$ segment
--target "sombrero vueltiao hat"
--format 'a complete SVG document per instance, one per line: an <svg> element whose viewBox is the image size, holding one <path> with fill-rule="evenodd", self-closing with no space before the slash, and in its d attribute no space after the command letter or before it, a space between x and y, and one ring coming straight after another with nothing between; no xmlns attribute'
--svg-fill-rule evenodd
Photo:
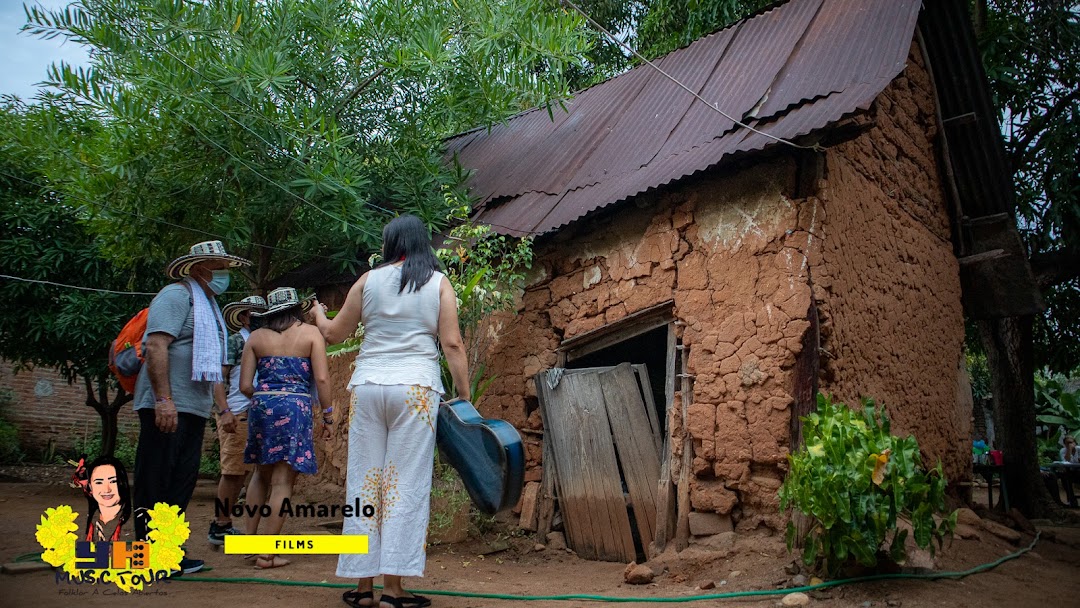
<svg viewBox="0 0 1080 608"><path fill-rule="evenodd" d="M274 290L269 293L267 298L269 305L265 311L257 312L252 312L253 316L265 317L288 309L299 305L304 313L310 310L314 302L314 295L300 299L295 289L290 287L282 287Z"/></svg>
<svg viewBox="0 0 1080 608"><path fill-rule="evenodd" d="M229 330L233 332L238 332L242 326L238 316L245 312L256 312L263 311L267 309L266 301L260 296L248 296L237 302L230 303L223 307L222 312L225 322Z"/></svg>
<svg viewBox="0 0 1080 608"><path fill-rule="evenodd" d="M181 279L188 276L193 265L210 260L225 260L229 262L229 267L232 268L251 265L250 261L239 257L227 254L221 241L206 241L192 246L189 253L179 257L171 262L166 269L167 276L172 279Z"/></svg>

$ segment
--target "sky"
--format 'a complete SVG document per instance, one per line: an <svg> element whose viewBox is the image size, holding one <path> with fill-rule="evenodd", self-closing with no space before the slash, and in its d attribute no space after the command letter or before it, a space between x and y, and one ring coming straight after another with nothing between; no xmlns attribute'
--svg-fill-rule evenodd
<svg viewBox="0 0 1080 608"><path fill-rule="evenodd" d="M50 40L45 40L18 31L26 22L23 0L0 0L0 54L5 64L0 72L0 94L14 94L26 100L30 99L37 91L36 83L45 79L48 66L55 62L65 61L76 66L85 66L89 62L84 47L65 41L60 37ZM58 9L67 5L71 0L24 0L29 4L37 4L49 9Z"/></svg>

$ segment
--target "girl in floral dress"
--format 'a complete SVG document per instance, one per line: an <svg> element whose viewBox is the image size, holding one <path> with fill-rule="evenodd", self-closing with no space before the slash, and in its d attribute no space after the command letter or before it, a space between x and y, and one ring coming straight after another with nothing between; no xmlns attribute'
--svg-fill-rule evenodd
<svg viewBox="0 0 1080 608"><path fill-rule="evenodd" d="M255 514L247 519L246 534L257 534L261 517L258 508L265 503L271 508L263 533L274 535L279 534L285 522L280 510L286 499L290 499L297 473L316 473L315 450L313 442L313 413L316 408L312 395L313 382L320 395L330 395L325 341L317 327L303 323L302 314L311 304L310 300L301 302L293 288L278 288L268 295L269 309L264 313L252 313L263 318L262 328L252 332L244 350L241 362L240 391L253 399L249 411L248 440L243 461L257 465L246 494L247 504ZM256 568L263 569L287 565L289 561L274 555L259 555L256 560ZM331 410L323 408L323 439L330 439ZM259 384L253 384L257 371Z"/></svg>

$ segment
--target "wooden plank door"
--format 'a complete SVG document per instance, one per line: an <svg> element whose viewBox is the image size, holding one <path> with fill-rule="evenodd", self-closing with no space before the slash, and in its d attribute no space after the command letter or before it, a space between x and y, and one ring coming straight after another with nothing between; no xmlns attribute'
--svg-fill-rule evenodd
<svg viewBox="0 0 1080 608"><path fill-rule="evenodd" d="M546 370L535 377L545 431L545 459L549 449L553 457L558 497L569 544L582 558L615 561L632 561L636 555L622 482L624 478L640 536L645 546L655 535L657 482L660 472L656 424L648 415L639 377L648 377L627 363L616 367L569 370Z"/></svg>
<svg viewBox="0 0 1080 608"><path fill-rule="evenodd" d="M642 388L651 393L646 374L644 387L639 383L640 377L629 364L622 364L599 374L599 377L614 441L632 506L640 537L644 546L655 537L657 493L657 483L660 473L660 447L656 441L660 434L652 432L646 404L642 397Z"/></svg>
<svg viewBox="0 0 1080 608"><path fill-rule="evenodd" d="M554 388L548 378L557 371L549 370L539 374L536 379L541 404L549 427L545 429L545 441L551 441L556 463L558 494L569 545L583 558L610 561L633 561L636 556L602 389L595 372L563 375Z"/></svg>

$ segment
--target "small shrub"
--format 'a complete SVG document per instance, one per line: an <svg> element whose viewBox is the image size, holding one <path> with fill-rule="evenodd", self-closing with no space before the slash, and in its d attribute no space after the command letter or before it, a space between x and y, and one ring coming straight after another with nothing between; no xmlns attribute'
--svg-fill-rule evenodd
<svg viewBox="0 0 1080 608"><path fill-rule="evenodd" d="M791 507L812 518L812 525L802 539L804 563L831 576L853 562L873 568L888 544L888 558L901 563L906 557L905 542L909 531L897 527L898 518L910 520L916 545L934 552L933 540L940 545L955 529L956 512L935 522L935 516L945 510L944 492L946 484L940 464L927 472L923 466L915 437L900 438L890 434L889 419L868 399L863 399L863 412L853 411L841 403L833 403L829 397L818 394L817 411L802 419L805 445L789 457L790 470L780 491L781 509ZM797 531L789 521L786 538L789 550L793 547Z"/></svg>
<svg viewBox="0 0 1080 608"><path fill-rule="evenodd" d="M120 460L129 473L133 473L137 445L137 441L130 438L131 437L121 429L118 433L114 450L114 457ZM101 438L100 433L90 436L84 433L81 437L77 438L74 444L73 451L74 461L85 456L87 463L91 462L101 455Z"/></svg>
<svg viewBox="0 0 1080 608"><path fill-rule="evenodd" d="M199 474L216 478L220 476L220 444L217 440L213 441L209 450L203 454L200 463ZM208 432L212 432L216 435L216 427L208 428Z"/></svg>
<svg viewBox="0 0 1080 608"><path fill-rule="evenodd" d="M431 493L432 501L428 530L428 539L431 544L438 544L440 539L454 536L451 532L456 526L468 526L470 522L466 519L462 522L462 514L471 500L460 478L455 470L447 464L442 462L436 449Z"/></svg>
<svg viewBox="0 0 1080 608"><path fill-rule="evenodd" d="M4 419L0 419L0 464L20 464L25 460L25 455L20 444L16 427Z"/></svg>
<svg viewBox="0 0 1080 608"><path fill-rule="evenodd" d="M0 387L0 464L20 464L25 460L25 455L20 444L16 427L6 419L7 410L14 402L14 391L6 387Z"/></svg>

